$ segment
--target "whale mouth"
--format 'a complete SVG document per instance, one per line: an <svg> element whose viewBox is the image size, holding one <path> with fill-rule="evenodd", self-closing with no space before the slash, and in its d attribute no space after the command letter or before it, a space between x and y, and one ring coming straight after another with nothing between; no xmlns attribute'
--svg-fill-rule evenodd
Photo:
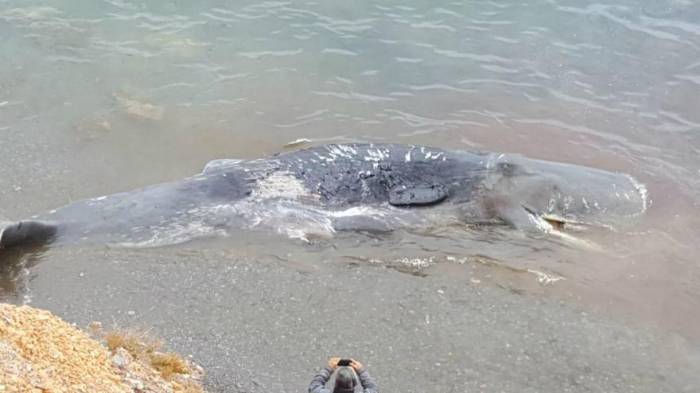
<svg viewBox="0 0 700 393"><path fill-rule="evenodd" d="M560 216L559 215L546 213L538 216L545 222L550 225L552 229L559 231L576 232L582 232L597 229L602 229L611 231L615 231L614 227L610 225L602 223L577 220Z"/></svg>
<svg viewBox="0 0 700 393"><path fill-rule="evenodd" d="M565 231L570 232L582 232L597 228L615 231L613 227L609 225L601 223L584 221L571 218L552 213L539 213L533 209L525 205L521 205L530 217L530 220L535 223L538 227L546 232L553 231L561 232Z"/></svg>
<svg viewBox="0 0 700 393"><path fill-rule="evenodd" d="M566 221L556 218L543 216L542 218L548 223L552 226L553 229L560 231L564 230L566 225Z"/></svg>
<svg viewBox="0 0 700 393"><path fill-rule="evenodd" d="M559 216L546 214L544 215L536 215L531 213L532 220L536 222L539 228L546 234L554 236L566 244L579 248L597 251L601 251L602 247L598 244L590 240L579 237L571 232L581 232L594 227L604 227L610 229L606 226L603 226L565 219Z"/></svg>
<svg viewBox="0 0 700 393"><path fill-rule="evenodd" d="M598 225L593 224L575 220L564 218L558 215L546 214L540 215L541 219L550 225L552 229L559 231L572 231L579 232L598 226Z"/></svg>
<svg viewBox="0 0 700 393"><path fill-rule="evenodd" d="M528 216L529 221L540 231L545 234L553 236L568 245L580 248L598 251L602 250L601 246L594 242L580 237L573 233L585 231L592 228L599 227L609 228L607 226L592 224L571 219L549 213L538 213L526 206L522 206Z"/></svg>
<svg viewBox="0 0 700 393"><path fill-rule="evenodd" d="M525 205L521 205L528 215L531 222L545 232L548 232L553 230L560 231L572 229L577 229L582 226L583 223L565 218L561 216L553 214L544 214L536 212L535 210Z"/></svg>

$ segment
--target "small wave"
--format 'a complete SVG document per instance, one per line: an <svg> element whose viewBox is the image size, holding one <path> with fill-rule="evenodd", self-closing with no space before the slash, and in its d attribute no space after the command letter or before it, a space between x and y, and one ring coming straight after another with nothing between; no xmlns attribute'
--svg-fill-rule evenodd
<svg viewBox="0 0 700 393"><path fill-rule="evenodd" d="M343 49L335 48L326 48L322 50L323 55L324 54L333 54L347 56L357 56L360 55L356 52L351 51Z"/></svg>
<svg viewBox="0 0 700 393"><path fill-rule="evenodd" d="M295 56L301 54L303 51L303 49L296 49L292 50L288 50L268 51L246 52L239 52L238 55L243 57L256 60L266 56L279 57Z"/></svg>
<svg viewBox="0 0 700 393"><path fill-rule="evenodd" d="M424 21L426 22L414 23L410 24L410 27L418 29L441 30L445 30L451 32L456 32L457 30L453 27L449 25L445 24L440 21Z"/></svg>
<svg viewBox="0 0 700 393"><path fill-rule="evenodd" d="M675 78L681 80L690 82L696 85L700 86L700 75L679 74L678 75L674 75Z"/></svg>
<svg viewBox="0 0 700 393"><path fill-rule="evenodd" d="M120 247L133 248L152 248L180 244L190 241L195 238L203 237L226 236L226 231L222 229L218 229L200 222L190 222L185 224L177 223L172 224L153 232L151 236L143 240L123 241L115 244Z"/></svg>
<svg viewBox="0 0 700 393"><path fill-rule="evenodd" d="M393 120L399 120L414 128L420 128L440 126L447 126L451 125L464 126L471 125L487 127L488 125L480 122L452 119L438 119L430 118L399 110L388 109L384 111L391 114L390 119Z"/></svg>
<svg viewBox="0 0 700 393"><path fill-rule="evenodd" d="M397 57L394 59L398 62L403 63L411 63L415 64L417 63L421 63L425 60L421 58L411 58L401 57Z"/></svg>
<svg viewBox="0 0 700 393"><path fill-rule="evenodd" d="M642 33L656 39L666 40L695 47L691 42L681 39L679 35L675 34L659 29L655 29L643 23L645 21L654 27L660 26L668 27L668 23L663 23L659 20L650 18L642 19L642 23L636 23L631 18L624 16L619 16L611 12L614 10L629 11L626 7L614 6L599 4L592 4L582 8L563 6L558 6L557 9L564 12L579 14L589 16L599 16L619 25L631 31ZM656 26L654 24L649 22L656 22Z"/></svg>
<svg viewBox="0 0 700 393"><path fill-rule="evenodd" d="M343 93L343 92L317 91L312 91L312 93L321 96L326 96L349 100L358 101L364 103L369 103L387 101L393 101L396 99L389 97L372 95L354 92Z"/></svg>

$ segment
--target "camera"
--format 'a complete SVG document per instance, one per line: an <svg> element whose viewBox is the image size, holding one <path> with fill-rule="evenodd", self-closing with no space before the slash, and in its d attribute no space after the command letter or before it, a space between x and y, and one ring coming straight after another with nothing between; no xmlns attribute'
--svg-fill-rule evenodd
<svg viewBox="0 0 700 393"><path fill-rule="evenodd" d="M339 366L350 366L350 365L352 361L351 359L340 359L337 364Z"/></svg>

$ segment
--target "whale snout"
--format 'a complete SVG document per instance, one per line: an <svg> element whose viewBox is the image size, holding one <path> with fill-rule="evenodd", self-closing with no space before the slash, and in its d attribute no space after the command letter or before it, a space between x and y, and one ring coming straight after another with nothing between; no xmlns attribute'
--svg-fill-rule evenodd
<svg viewBox="0 0 700 393"><path fill-rule="evenodd" d="M574 165L511 157L509 161L520 167L515 176L504 176L505 186L501 192L505 191L530 214L542 218L556 227L563 227L567 224L576 224L580 226L595 226L613 228L632 222L649 208L650 202L647 190L643 183L630 175Z"/></svg>

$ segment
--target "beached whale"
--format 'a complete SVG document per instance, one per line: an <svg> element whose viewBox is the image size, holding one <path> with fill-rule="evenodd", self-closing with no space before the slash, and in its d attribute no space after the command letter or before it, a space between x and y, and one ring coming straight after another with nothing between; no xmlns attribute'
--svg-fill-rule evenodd
<svg viewBox="0 0 700 393"><path fill-rule="evenodd" d="M224 235L233 230L258 228L273 229L288 236L307 240L314 236L329 237L342 230L381 232L396 229L458 224L505 224L522 230L564 234L569 230L592 226L614 228L645 212L648 202L645 187L629 175L574 165L530 159L517 155L445 150L431 147L393 144L332 144L251 160L218 160L210 162L201 173L177 182L160 184L137 190L79 201L19 222L0 224L0 248L47 242L65 243L90 242L129 246L155 246L179 243L203 236Z"/></svg>

